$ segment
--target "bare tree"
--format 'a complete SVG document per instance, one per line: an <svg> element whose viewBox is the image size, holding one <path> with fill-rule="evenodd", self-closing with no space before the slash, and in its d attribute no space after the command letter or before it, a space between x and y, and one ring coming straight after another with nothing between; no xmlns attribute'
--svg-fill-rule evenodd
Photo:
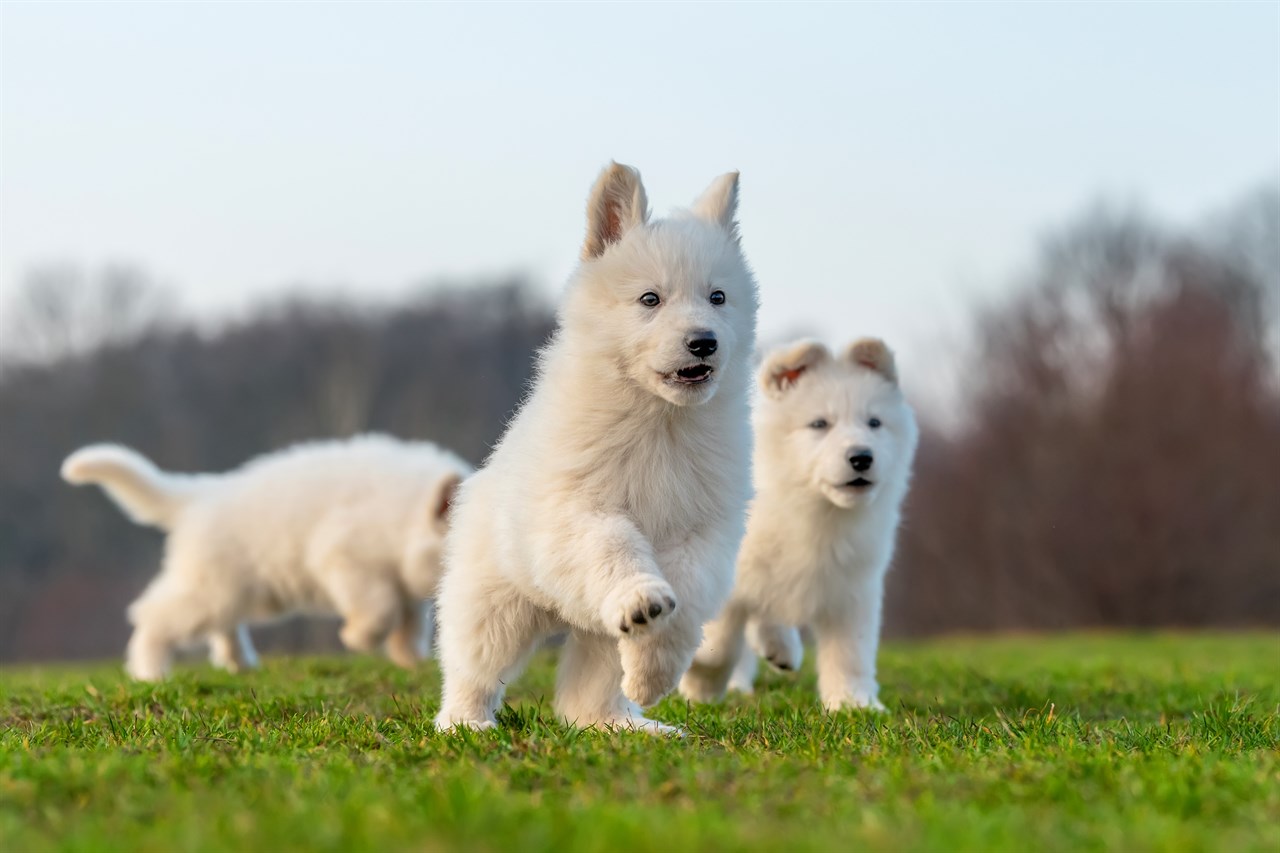
<svg viewBox="0 0 1280 853"><path fill-rule="evenodd" d="M1280 398L1272 381L1276 367L1264 345L1264 303L1274 285L1218 243L1162 230L1137 215L1095 211L1048 241L1029 286L981 317L980 347L961 374L971 407L965 427L954 435L930 434L920 459L888 624L901 631L1090 625L1183 625L1280 623L1280 535L1272 519L1280 517L1280 493L1273 473L1280 469Z"/></svg>
<svg viewBox="0 0 1280 853"><path fill-rule="evenodd" d="M63 265L35 269L24 279L7 306L0 327L5 344L0 356L9 361L48 362L67 356L84 353L105 345L131 341L173 320L174 308L171 294L137 269L126 266L114 266L89 274L75 267Z"/></svg>

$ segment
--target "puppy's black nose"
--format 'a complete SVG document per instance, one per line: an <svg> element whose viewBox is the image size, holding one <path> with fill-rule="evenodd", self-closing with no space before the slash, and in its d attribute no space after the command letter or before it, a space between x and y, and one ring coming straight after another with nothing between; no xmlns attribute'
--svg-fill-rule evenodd
<svg viewBox="0 0 1280 853"><path fill-rule="evenodd" d="M865 472L871 468L874 461L872 451L868 448L854 448L848 460L855 472Z"/></svg>
<svg viewBox="0 0 1280 853"><path fill-rule="evenodd" d="M692 333L686 341L687 348L693 355L699 358L705 358L715 353L717 348L717 340L713 331L707 330L699 330Z"/></svg>

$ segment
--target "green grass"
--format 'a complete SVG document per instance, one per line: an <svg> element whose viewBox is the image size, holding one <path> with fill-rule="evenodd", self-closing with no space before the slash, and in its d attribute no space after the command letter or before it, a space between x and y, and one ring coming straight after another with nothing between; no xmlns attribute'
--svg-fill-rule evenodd
<svg viewBox="0 0 1280 853"><path fill-rule="evenodd" d="M1279 850L1280 846L1280 634L1008 637L889 644L881 656L883 697L893 713L824 715L816 706L811 668L796 678L767 674L756 697L694 708L668 697L654 715L689 729L686 739L575 731L556 724L549 708L554 662L544 656L512 690L501 731L445 736L431 730L439 683L433 663L407 674L373 658L272 659L262 671L241 678L192 667L159 688L129 684L112 665L0 670L0 850L324 849L681 851L690 850Z"/></svg>

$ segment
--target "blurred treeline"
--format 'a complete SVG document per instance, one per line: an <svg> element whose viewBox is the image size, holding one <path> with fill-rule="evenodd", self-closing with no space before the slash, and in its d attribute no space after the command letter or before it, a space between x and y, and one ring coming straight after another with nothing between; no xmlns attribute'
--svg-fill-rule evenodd
<svg viewBox="0 0 1280 853"><path fill-rule="evenodd" d="M974 349L957 376L961 426L945 433L925 427L910 508L888 600L887 625L898 632L1118 626L1236 626L1280 623L1280 393L1276 357L1280 334L1280 191L1268 187L1193 233L1172 233L1138 214L1098 208L1044 241L1029 279L1010 297L977 313Z"/></svg>
<svg viewBox="0 0 1280 853"><path fill-rule="evenodd" d="M1270 187L1190 234L1166 229L1139 213L1097 208L1045 240L1022 286L975 313L972 350L948 367L956 410L944 424L927 422L886 612L889 633L1094 626L1231 626L1280 624L1280 388L1276 360L1280 290L1280 193ZM97 491L69 488L56 475L64 455L82 444L107 440L133 445L169 469L217 471L295 441L373 430L438 441L479 463L522 396L536 349L554 327L554 308L519 280L436 289L415 300L380 308L322 301L293 301L266 306L249 319L204 331L177 319L162 289L134 270L110 270L90 277L65 268L34 272L7 309L0 353L0 660L114 656L128 637L123 610L157 569L162 535L128 523ZM297 621L256 634L267 648L336 648L333 626Z"/></svg>

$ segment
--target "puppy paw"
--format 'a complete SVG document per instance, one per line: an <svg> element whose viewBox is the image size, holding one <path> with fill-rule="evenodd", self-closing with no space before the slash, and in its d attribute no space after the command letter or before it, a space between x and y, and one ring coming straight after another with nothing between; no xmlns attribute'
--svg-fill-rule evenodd
<svg viewBox="0 0 1280 853"><path fill-rule="evenodd" d="M383 641L382 633L361 624L348 622L343 625L339 633L340 639L345 646L353 651L366 652L374 650Z"/></svg>
<svg viewBox="0 0 1280 853"><path fill-rule="evenodd" d="M135 681L153 683L161 682L166 678L167 672L165 668L141 664L130 663L126 667L127 674Z"/></svg>
<svg viewBox="0 0 1280 853"><path fill-rule="evenodd" d="M419 654L415 638L397 629L388 639L386 645L386 653L392 662L404 669L415 669L419 660Z"/></svg>
<svg viewBox="0 0 1280 853"><path fill-rule="evenodd" d="M496 720L490 719L476 719L456 718L442 712L435 718L434 725L437 730L443 732L455 732L462 729L467 729L479 731L496 727Z"/></svg>
<svg viewBox="0 0 1280 853"><path fill-rule="evenodd" d="M830 712L834 712L842 710L859 710L880 713L887 713L887 709L878 698L876 689L859 689L835 696L824 698L823 703L825 709Z"/></svg>
<svg viewBox="0 0 1280 853"><path fill-rule="evenodd" d="M757 625L750 638L751 645L774 669L789 672L799 670L803 657L803 645L797 628L791 626Z"/></svg>
<svg viewBox="0 0 1280 853"><path fill-rule="evenodd" d="M650 575L643 575L609 596L602 609L602 618L609 631L620 637L633 637L642 636L664 626L676 609L677 603L674 591L664 579Z"/></svg>
<svg viewBox="0 0 1280 853"><path fill-rule="evenodd" d="M142 682L159 682L165 679L169 672L171 657L169 650L161 644L133 639L130 643L126 656L125 668L128 675L134 680Z"/></svg>
<svg viewBox="0 0 1280 853"><path fill-rule="evenodd" d="M793 654L784 649L777 649L766 655L765 658L772 668L784 672L791 672L799 669L801 662L801 654Z"/></svg>
<svg viewBox="0 0 1280 853"><path fill-rule="evenodd" d="M719 673L700 666L696 663L682 677L679 684L679 691L682 697L693 702L703 703L716 702L723 697L724 691L721 685L722 679Z"/></svg>
<svg viewBox="0 0 1280 853"><path fill-rule="evenodd" d="M680 728L643 717L625 717L605 724L610 728L616 731L640 732L656 736L684 737L684 732Z"/></svg>

